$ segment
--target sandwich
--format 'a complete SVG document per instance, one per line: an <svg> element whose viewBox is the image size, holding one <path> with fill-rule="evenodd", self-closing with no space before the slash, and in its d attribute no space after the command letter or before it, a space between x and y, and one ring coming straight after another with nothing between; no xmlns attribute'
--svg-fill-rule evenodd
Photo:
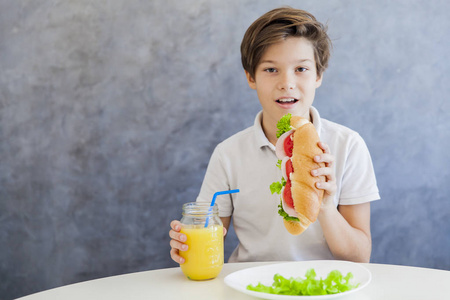
<svg viewBox="0 0 450 300"><path fill-rule="evenodd" d="M322 149L318 146L320 140L314 125L305 118L288 114L281 118L277 125L278 130L277 134L276 153L278 160L277 166L282 170L282 177L280 182L275 182L270 185L271 194L277 193L281 196L278 213L283 217L283 222L288 232L294 235L300 234L308 228L316 220L320 210L324 191L316 187L316 182L325 182L325 176L311 176L311 170L324 167L324 163L318 163L314 161L314 157L323 153Z"/></svg>

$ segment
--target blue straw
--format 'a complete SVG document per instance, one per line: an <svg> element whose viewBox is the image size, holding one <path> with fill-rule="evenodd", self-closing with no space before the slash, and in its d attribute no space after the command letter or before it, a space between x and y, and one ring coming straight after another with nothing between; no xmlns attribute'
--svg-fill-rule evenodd
<svg viewBox="0 0 450 300"><path fill-rule="evenodd" d="M222 195L226 194L237 193L241 190L237 189L234 189L234 190L223 191L217 192L214 194L212 199L211 204L208 211L208 216L206 219L204 228L208 227L210 215L215 204L216 199L218 195Z"/></svg>

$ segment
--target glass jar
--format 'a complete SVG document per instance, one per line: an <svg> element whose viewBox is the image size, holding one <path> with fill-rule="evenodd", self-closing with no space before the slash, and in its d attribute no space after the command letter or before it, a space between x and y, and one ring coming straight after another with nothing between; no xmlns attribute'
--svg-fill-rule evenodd
<svg viewBox="0 0 450 300"><path fill-rule="evenodd" d="M218 215L218 207L216 203L211 210L209 203L191 202L183 205L183 209L181 222L182 226L181 232L187 236L187 241L184 243L188 245L188 250L184 251L180 251L180 255L185 259L184 263L180 265L183 272L190 280L207 280L217 277L222 269L224 261L223 232L223 225Z"/></svg>

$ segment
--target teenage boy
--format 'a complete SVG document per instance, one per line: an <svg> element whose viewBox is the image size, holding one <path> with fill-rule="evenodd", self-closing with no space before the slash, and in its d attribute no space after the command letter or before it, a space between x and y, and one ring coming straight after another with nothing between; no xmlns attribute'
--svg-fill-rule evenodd
<svg viewBox="0 0 450 300"><path fill-rule="evenodd" d="M228 262L240 262L245 261L338 259L369 263L371 252L370 212L370 201L380 199L370 154L362 138L353 130L322 118L313 106L315 91L321 84L330 54L331 43L324 26L316 20L314 16L303 10L284 7L268 12L254 22L245 33L241 46L242 62L249 86L256 91L263 110L256 116L254 125L236 134L219 144L213 152L197 201L210 202L213 194L219 190L240 189L239 193L218 197L216 201L224 227L228 229L232 217L239 243ZM277 160L275 150L277 123L280 118L287 113L304 117L312 122L319 134L323 154L313 158L318 162L325 162L325 167L311 171L312 176L325 176L327 180L316 187L325 191L318 219L302 235L294 236L288 233L278 212L279 194L271 195L269 187L272 182L278 181L282 173L276 165ZM184 261L178 251L187 249L186 236L180 233L181 226L178 220L170 222L171 258L181 265Z"/></svg>

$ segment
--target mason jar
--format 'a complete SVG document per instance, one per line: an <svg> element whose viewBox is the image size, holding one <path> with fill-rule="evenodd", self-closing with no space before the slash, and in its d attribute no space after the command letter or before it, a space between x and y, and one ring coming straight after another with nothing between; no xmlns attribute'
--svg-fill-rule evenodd
<svg viewBox="0 0 450 300"><path fill-rule="evenodd" d="M212 208L209 203L193 202L183 204L182 217L181 222L182 226L181 233L183 233L188 237L185 243L189 248L185 251L180 251L180 255L185 259L184 263L180 265L183 272L190 280L206 280L214 278L218 276L222 269L224 261L223 232L223 225L219 217L217 203Z"/></svg>

